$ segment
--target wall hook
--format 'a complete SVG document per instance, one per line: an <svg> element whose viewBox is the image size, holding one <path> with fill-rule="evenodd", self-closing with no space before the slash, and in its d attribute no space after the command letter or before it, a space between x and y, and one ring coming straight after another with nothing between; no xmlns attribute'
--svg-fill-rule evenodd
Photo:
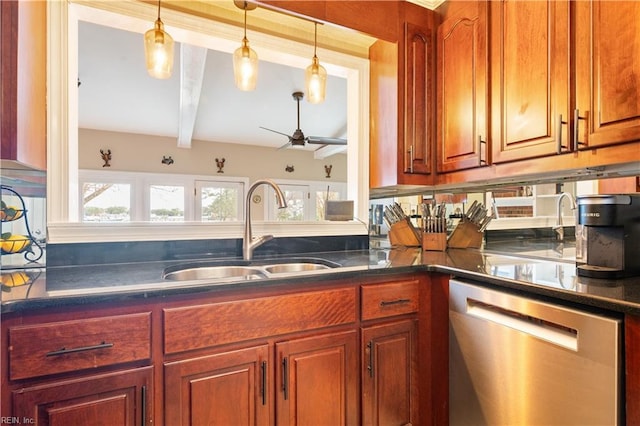
<svg viewBox="0 0 640 426"><path fill-rule="evenodd" d="M104 162L103 166L101 167L110 167L110 162L112 158L112 154L110 149L108 149L105 151L101 149L100 152L102 159Z"/></svg>
<svg viewBox="0 0 640 426"><path fill-rule="evenodd" d="M330 178L331 176L332 165L324 165L325 172L326 174L326 178Z"/></svg>
<svg viewBox="0 0 640 426"><path fill-rule="evenodd" d="M163 157L161 161L161 163L166 165L170 165L174 163L174 161L171 156L167 157L163 155Z"/></svg>
<svg viewBox="0 0 640 426"><path fill-rule="evenodd" d="M216 165L218 169L217 173L224 173L223 168L224 168L225 160L226 162L225 158L220 158L222 159L215 158L216 164Z"/></svg>
<svg viewBox="0 0 640 426"><path fill-rule="evenodd" d="M288 165L285 167L285 171L290 173L294 172L294 166L292 165Z"/></svg>

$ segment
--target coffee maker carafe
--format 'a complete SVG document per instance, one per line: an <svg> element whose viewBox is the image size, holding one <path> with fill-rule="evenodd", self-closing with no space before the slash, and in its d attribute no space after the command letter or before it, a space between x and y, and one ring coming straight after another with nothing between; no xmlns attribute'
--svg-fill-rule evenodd
<svg viewBox="0 0 640 426"><path fill-rule="evenodd" d="M600 278L616 278L640 275L640 194L620 194L616 195L593 195L581 196L577 197L578 213L578 224L582 232L576 232L579 257L578 258L577 275L582 276Z"/></svg>

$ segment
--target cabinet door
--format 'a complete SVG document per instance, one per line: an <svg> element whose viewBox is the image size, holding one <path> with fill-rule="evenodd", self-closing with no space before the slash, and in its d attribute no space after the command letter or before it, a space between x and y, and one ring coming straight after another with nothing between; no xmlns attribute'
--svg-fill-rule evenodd
<svg viewBox="0 0 640 426"><path fill-rule="evenodd" d="M404 320L397 322L363 328L362 333L362 407L363 425L396 425L417 424L417 343L416 339L417 321L413 320Z"/></svg>
<svg viewBox="0 0 640 426"><path fill-rule="evenodd" d="M490 2L491 16L490 42L492 91L491 103L492 143L492 163L496 163L555 154L570 150L569 141L569 50L569 2L564 0L530 1L502 0Z"/></svg>
<svg viewBox="0 0 640 426"><path fill-rule="evenodd" d="M404 123L405 173L431 174L431 131L433 124L431 116L432 112L432 77L432 42L431 31L418 25L406 22L404 31L405 42L405 98Z"/></svg>
<svg viewBox="0 0 640 426"><path fill-rule="evenodd" d="M0 1L0 49L2 53L2 64L0 74L0 86L2 94L0 101L1 116L0 135L0 158L15 161L40 170L46 169L46 22L47 5L44 1Z"/></svg>
<svg viewBox="0 0 640 426"><path fill-rule="evenodd" d="M272 403L269 387L269 369L272 364L269 359L269 346L265 344L259 346L165 364L165 425L269 425Z"/></svg>
<svg viewBox="0 0 640 426"><path fill-rule="evenodd" d="M640 49L640 1L594 1L589 2L575 1L576 19L576 75L577 137L578 149L591 148L607 145L640 140L640 62L637 57Z"/></svg>
<svg viewBox="0 0 640 426"><path fill-rule="evenodd" d="M152 385L152 367L142 368L80 379L35 386L13 391L13 416L19 418L24 423L53 426L81 425L128 426L153 424L152 413L153 390Z"/></svg>
<svg viewBox="0 0 640 426"><path fill-rule="evenodd" d="M464 9L447 19L438 27L437 38L437 89L438 93L437 124L437 172L447 172L476 167L486 164L487 122L487 101L488 97L487 68L487 1L464 2Z"/></svg>
<svg viewBox="0 0 640 426"><path fill-rule="evenodd" d="M356 331L344 332L276 343L277 359L279 363L276 379L277 396L276 425L321 425L334 426L358 424L358 379L357 338Z"/></svg>

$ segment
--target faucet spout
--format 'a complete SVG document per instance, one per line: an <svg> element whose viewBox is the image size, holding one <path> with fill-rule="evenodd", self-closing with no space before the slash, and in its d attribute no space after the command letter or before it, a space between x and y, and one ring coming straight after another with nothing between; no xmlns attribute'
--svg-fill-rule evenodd
<svg viewBox="0 0 640 426"><path fill-rule="evenodd" d="M251 260L253 256L253 251L258 247L274 237L271 235L266 235L254 238L252 235L251 218L251 201L253 193L257 187L263 184L270 186L274 189L279 208L286 208L287 205L284 194L278 185L270 179L259 179L251 185L247 192L245 203L244 233L243 234L243 260Z"/></svg>
<svg viewBox="0 0 640 426"><path fill-rule="evenodd" d="M564 230L562 216L562 201L564 198L568 198L570 205L571 210L575 210L577 207L576 201L572 194L567 192L562 192L559 196L557 200L557 212L556 224L553 228L557 235L557 241L564 241Z"/></svg>

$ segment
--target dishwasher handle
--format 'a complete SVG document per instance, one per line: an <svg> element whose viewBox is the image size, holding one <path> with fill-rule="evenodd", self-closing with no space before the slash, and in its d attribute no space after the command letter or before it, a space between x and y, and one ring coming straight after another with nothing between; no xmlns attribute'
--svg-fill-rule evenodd
<svg viewBox="0 0 640 426"><path fill-rule="evenodd" d="M578 332L576 329L559 324L529 315L527 315L488 303L479 301L471 298L467 298L466 311L469 315L489 321L521 332L576 352L578 351Z"/></svg>

